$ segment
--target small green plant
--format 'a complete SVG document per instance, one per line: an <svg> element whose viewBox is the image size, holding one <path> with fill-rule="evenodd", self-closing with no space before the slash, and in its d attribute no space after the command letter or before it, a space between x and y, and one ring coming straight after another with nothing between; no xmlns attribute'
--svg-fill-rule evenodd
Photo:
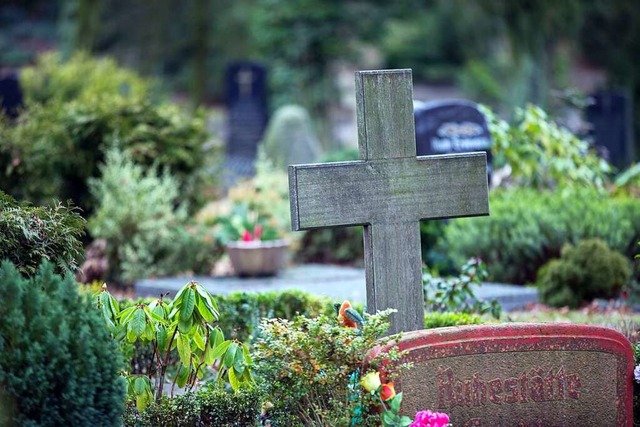
<svg viewBox="0 0 640 427"><path fill-rule="evenodd" d="M371 395L362 391L358 384L366 368L376 369L384 363L386 369L394 373L400 354L392 348L387 352L379 352L372 360L368 360L369 351L376 346L392 343L394 338L389 337L379 340L388 328L391 309L372 315L364 314L362 328L350 327L342 313L338 318L326 316L311 318L300 316L291 321L280 319L263 320L261 327L262 333L255 345L254 357L256 374L264 384L266 396L273 396L273 408L269 410L270 417L277 425L350 426L353 418L363 426L379 425L379 415L369 408L378 403Z"/></svg>
<svg viewBox="0 0 640 427"><path fill-rule="evenodd" d="M79 291L79 287L71 275L61 276L54 273L54 266L46 261L31 278L25 278L14 265L5 260L0 266L0 359L0 426L119 426L123 408L125 385L119 373L123 366L121 353L105 328L88 295Z"/></svg>
<svg viewBox="0 0 640 427"><path fill-rule="evenodd" d="M217 371L216 381L227 381L234 391L254 381L251 372L252 359L247 346L236 340L225 340L222 330L217 325L219 314L215 300L201 285L195 282L188 282L176 295L172 302L168 302L161 298L149 303L140 303L121 310L115 298L104 288L96 297L96 302L107 328L115 339L123 346L139 342L150 347L153 351L145 374L124 374L127 380L129 398L135 401L137 409L141 412L153 401L160 402L163 397L165 382L170 371L173 376L172 395L175 384L190 390L211 371Z"/></svg>
<svg viewBox="0 0 640 427"><path fill-rule="evenodd" d="M75 208L57 203L50 207L35 207L25 203L19 203L10 196L0 190L0 259L9 259L23 275L32 276L36 273L42 261L47 260L55 264L57 273L63 273L67 270L75 270L83 254L82 242L78 239L85 233L85 221L77 212Z"/></svg>
<svg viewBox="0 0 640 427"><path fill-rule="evenodd" d="M568 306L572 308L578 307L581 303L598 298L611 298L616 297L624 286L628 284L632 273L628 260L621 254L610 249L604 241L597 239L588 239L579 242L576 246L568 245L563 248L560 259L552 260L539 270L537 284L542 301L555 307Z"/></svg>
<svg viewBox="0 0 640 427"><path fill-rule="evenodd" d="M425 304L428 310L440 312L455 312L484 314L489 313L496 319L500 319L501 306L495 299L490 302L477 300L473 287L481 285L488 275L485 265L479 258L471 258L462 266L460 276L448 278L433 277L426 268L423 272L423 284L425 300Z"/></svg>

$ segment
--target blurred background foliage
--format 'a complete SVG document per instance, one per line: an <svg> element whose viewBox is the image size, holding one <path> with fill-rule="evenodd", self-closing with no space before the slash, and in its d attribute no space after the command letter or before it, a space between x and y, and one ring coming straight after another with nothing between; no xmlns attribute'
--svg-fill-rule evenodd
<svg viewBox="0 0 640 427"><path fill-rule="evenodd" d="M606 70L608 84L626 88L638 97L640 72L632 60L640 45L640 4L633 0L506 1L478 0L408 0L401 2L385 2L377 0L158 0L154 2L115 0L8 0L0 10L0 64L19 67L35 60L35 53L57 47L66 59L78 50L112 57L147 76L160 77L169 88L188 94L194 104L223 101L224 70L229 61L251 58L265 62L270 72L273 108L290 103L302 104L314 116L324 116L337 95L331 69L343 61L361 67L412 67L416 81L453 82L475 100L511 108L529 101L547 109L554 90L563 90L570 84L566 72L573 62Z"/></svg>

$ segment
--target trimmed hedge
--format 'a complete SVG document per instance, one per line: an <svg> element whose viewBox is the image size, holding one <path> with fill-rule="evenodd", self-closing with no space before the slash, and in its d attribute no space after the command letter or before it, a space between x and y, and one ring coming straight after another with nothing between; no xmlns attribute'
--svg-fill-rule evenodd
<svg viewBox="0 0 640 427"><path fill-rule="evenodd" d="M123 367L118 347L108 333L98 312L92 304L88 295L79 293L79 288L70 274L64 277L54 274L52 264L44 263L32 279L24 278L10 262L4 261L0 266L0 354L0 425L33 426L119 426L125 395L125 385L118 373Z"/></svg>
<svg viewBox="0 0 640 427"><path fill-rule="evenodd" d="M128 405L122 420L124 426L139 427L147 426L151 427L160 426L167 427L210 426L235 426L240 427L257 426L258 422L263 394L259 387L240 389L237 394L212 387L207 387L197 392L183 394L172 399L168 398L163 399L161 403L151 403L142 414L137 413L134 405Z"/></svg>
<svg viewBox="0 0 640 427"><path fill-rule="evenodd" d="M496 191L490 194L491 215L487 217L452 220L445 230L446 246L458 266L471 257L480 257L486 264L491 275L490 280L511 283L535 283L537 270L552 258L558 258L565 244L576 244L581 240L589 238L601 238L610 248L622 253L630 259L635 255L640 234L640 200L627 197L614 197L589 189L577 189L552 192L542 192L526 189L514 189L503 191Z"/></svg>

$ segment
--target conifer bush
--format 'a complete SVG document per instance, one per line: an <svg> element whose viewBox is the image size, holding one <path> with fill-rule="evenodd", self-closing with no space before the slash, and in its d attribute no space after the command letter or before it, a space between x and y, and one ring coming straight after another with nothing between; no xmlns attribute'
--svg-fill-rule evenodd
<svg viewBox="0 0 640 427"><path fill-rule="evenodd" d="M0 266L0 358L0 425L21 426L119 426L124 403L125 385L119 374L123 360L116 344L110 337L88 295L80 294L71 274L63 277L54 273L53 264L43 263L33 278L23 277L15 266L5 259Z"/></svg>
<svg viewBox="0 0 640 427"><path fill-rule="evenodd" d="M564 246L560 259L552 260L540 269L537 283L542 301L555 307L566 306L577 308L582 302L592 300L596 298L611 298L617 296L621 289L629 282L632 272L629 262L622 254L612 250L601 239L588 239L579 242L575 247L570 245Z"/></svg>

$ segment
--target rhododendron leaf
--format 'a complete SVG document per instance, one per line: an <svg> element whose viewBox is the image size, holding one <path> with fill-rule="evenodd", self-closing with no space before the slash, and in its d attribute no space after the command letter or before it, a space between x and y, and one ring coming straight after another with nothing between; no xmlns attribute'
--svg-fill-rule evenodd
<svg viewBox="0 0 640 427"><path fill-rule="evenodd" d="M193 335L193 340L196 345L200 350L204 351L205 349L205 342L203 338L198 330L197 329Z"/></svg>
<svg viewBox="0 0 640 427"><path fill-rule="evenodd" d="M220 358L225 353L232 343L232 341L228 340L230 341L225 341L221 343L213 349L212 356L216 360Z"/></svg>
<svg viewBox="0 0 640 427"><path fill-rule="evenodd" d="M187 289L184 294L182 299L182 303L180 309L180 315L179 320L186 322L192 316L195 306L195 291L192 289Z"/></svg>
<svg viewBox="0 0 640 427"><path fill-rule="evenodd" d="M228 375L229 383L234 391L237 391L239 388L239 381L237 377L236 373L233 367L231 367L228 372Z"/></svg>
<svg viewBox="0 0 640 427"><path fill-rule="evenodd" d="M140 337L144 333L146 325L146 318L144 310L141 308L137 308L134 313L129 323L129 329L136 337Z"/></svg>
<svg viewBox="0 0 640 427"><path fill-rule="evenodd" d="M253 363L252 356L251 358L250 352L248 346L244 343L243 342L242 347L245 363L247 365L252 365Z"/></svg>
<svg viewBox="0 0 640 427"><path fill-rule="evenodd" d="M145 377L139 377L135 378L133 388L136 395L144 394L147 390L147 384L144 378Z"/></svg>
<svg viewBox="0 0 640 427"><path fill-rule="evenodd" d="M196 302L196 306L200 315L208 322L213 322L215 318L211 310L208 308L204 299L198 295L197 294Z"/></svg>
<svg viewBox="0 0 640 427"><path fill-rule="evenodd" d="M164 352L166 349L168 342L168 336L166 328L163 326L159 326L157 330L156 337L156 341L158 349L160 352Z"/></svg>
<svg viewBox="0 0 640 427"><path fill-rule="evenodd" d="M225 367L230 368L232 367L235 360L235 357L237 348L237 344L234 342L232 342L226 352L224 357L224 361L223 362Z"/></svg>
<svg viewBox="0 0 640 427"><path fill-rule="evenodd" d="M181 361L184 366L190 366L191 350L188 338L183 335L180 332L177 336L177 347L179 355Z"/></svg>
<svg viewBox="0 0 640 427"><path fill-rule="evenodd" d="M193 325L193 319L194 318L190 317L185 321L184 322L181 318L178 322L178 328L181 333L186 334L189 332Z"/></svg>
<svg viewBox="0 0 640 427"><path fill-rule="evenodd" d="M214 364L215 360L213 356L213 348L209 346L207 346L204 353L204 363L210 366Z"/></svg>
<svg viewBox="0 0 640 427"><path fill-rule="evenodd" d="M176 379L176 382L179 387L184 387L186 384L189 375L189 371L185 366L181 366L180 369L179 374Z"/></svg>
<svg viewBox="0 0 640 427"><path fill-rule="evenodd" d="M212 330L210 340L210 344L212 348L214 348L221 344L220 343L224 342L224 335L222 331L221 331L219 327L217 327Z"/></svg>

